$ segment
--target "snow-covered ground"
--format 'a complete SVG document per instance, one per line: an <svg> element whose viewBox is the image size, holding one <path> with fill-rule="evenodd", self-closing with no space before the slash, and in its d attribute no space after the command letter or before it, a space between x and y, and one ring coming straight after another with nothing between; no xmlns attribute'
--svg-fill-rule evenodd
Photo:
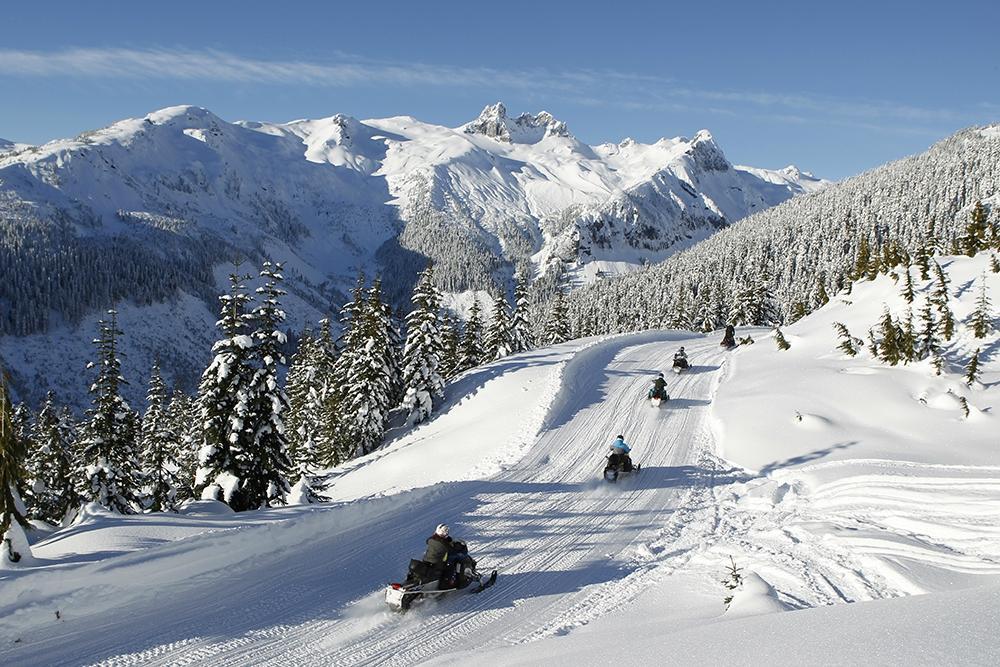
<svg viewBox="0 0 1000 667"><path fill-rule="evenodd" d="M518 355L465 374L449 387L450 402L437 418L333 474L333 504L233 515L204 504L186 515L116 518L98 514L35 545L39 567L0 574L0 662L7 664L406 664L467 659L483 664L690 664L725 660L757 664L995 664L1000 658L994 639L1000 627L994 601L1000 588L1000 460L993 417L998 396L997 334L976 342L963 325L945 354L953 368L940 378L924 363L890 368L862 354L851 360L837 351L832 321L842 321L858 337L878 321L884 303L901 314L900 287L885 276L836 297L824 308L784 331L792 349L778 352L766 331L751 331L758 343L726 354L712 337L656 332L583 340ZM481 595L453 598L397 616L385 611L380 588L399 576L441 520L467 541L484 569L500 569L498 585ZM980 257L942 259L952 279L953 307L960 321L970 312L986 262ZM644 466L639 477L613 486L599 480L603 449L621 431ZM686 345L695 367L690 374L670 378L671 402L657 410L642 399L653 373L666 367L679 344ZM731 556L746 578L728 611L724 609L722 579ZM970 389L959 380L965 355L982 346L982 383ZM986 271L993 295L1000 289L1000 276ZM971 414L966 418L954 396L966 396Z"/></svg>

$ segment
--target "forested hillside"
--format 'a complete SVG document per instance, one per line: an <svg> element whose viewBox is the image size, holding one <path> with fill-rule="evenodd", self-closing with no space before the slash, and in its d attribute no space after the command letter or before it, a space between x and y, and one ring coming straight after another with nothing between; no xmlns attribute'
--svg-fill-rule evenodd
<svg viewBox="0 0 1000 667"><path fill-rule="evenodd" d="M573 293L568 301L575 334L584 334L672 327L710 331L728 324L770 325L794 320L822 304L856 278L871 276L912 260L924 261L936 252L973 252L981 246L996 243L1000 209L1000 126L970 128L934 145L929 151L880 167L818 192L785 203L749 217L688 250L646 270L596 284Z"/></svg>

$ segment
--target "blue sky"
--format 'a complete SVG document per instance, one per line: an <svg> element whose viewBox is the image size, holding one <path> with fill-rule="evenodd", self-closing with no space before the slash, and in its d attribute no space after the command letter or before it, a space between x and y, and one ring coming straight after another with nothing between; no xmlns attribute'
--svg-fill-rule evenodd
<svg viewBox="0 0 1000 667"><path fill-rule="evenodd" d="M955 1L946 3L886 1L818 3L740 2L444 2L223 2L175 0L169 3L108 2L16 2L0 8L0 137L34 143L65 136L178 103L202 105L226 119L286 120L346 113L362 118L405 114L451 126L473 119L484 105L502 99L511 112L549 110L587 143L690 135L707 127L733 162L776 168L792 163L825 177L840 178L923 149L960 127L1000 120L1000 46L993 33L1000 20L1000 3Z"/></svg>

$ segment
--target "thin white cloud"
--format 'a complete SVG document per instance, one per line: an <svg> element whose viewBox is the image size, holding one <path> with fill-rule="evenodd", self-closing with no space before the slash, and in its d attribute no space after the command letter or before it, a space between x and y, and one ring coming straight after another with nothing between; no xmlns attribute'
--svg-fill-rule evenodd
<svg viewBox="0 0 1000 667"><path fill-rule="evenodd" d="M58 51L33 51L0 49L0 76L45 77L83 77L138 80L165 79L343 87L367 85L418 86L480 88L498 91L514 89L557 97L585 105L636 110L642 109L668 111L694 108L711 113L745 113L814 118L816 122L856 123L858 127L925 130L927 125L966 123L978 120L968 113L944 108L925 108L885 101L849 100L798 94L740 91L710 90L680 85L670 78L599 69L552 70L547 68L509 69L373 61L339 53L335 61L286 60L259 60L221 51L173 49L117 49L81 48ZM985 102L979 106L980 113L993 105Z"/></svg>

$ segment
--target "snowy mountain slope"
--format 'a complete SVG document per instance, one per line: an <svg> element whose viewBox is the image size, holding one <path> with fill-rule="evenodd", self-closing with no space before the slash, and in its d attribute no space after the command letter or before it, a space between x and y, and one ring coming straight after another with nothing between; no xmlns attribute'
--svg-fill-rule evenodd
<svg viewBox="0 0 1000 667"><path fill-rule="evenodd" d="M671 326L713 330L724 327L747 293L764 288L775 300L774 315L759 324L772 324L784 320L798 307L808 312L821 304L820 293L835 293L849 283L862 244L866 244L875 256L901 251L915 257L931 225L938 244L946 250L960 239L978 200L983 203L988 225L1000 225L1000 133L995 126L967 128L931 146L926 152L895 161L807 196L796 198L750 216L689 249L674 254L661 263L612 280L600 281L575 292L568 300L576 334L585 335Z"/></svg>
<svg viewBox="0 0 1000 667"><path fill-rule="evenodd" d="M101 518L37 544L40 567L0 575L0 660L19 662L102 662L117 664L171 664L190 661L218 664L413 664L433 658L448 661L470 654L503 664L569 657L584 665L649 660L680 664L732 653L724 637L754 637L742 657L776 656L768 637L783 637L784 657L856 655L845 636L872 638L869 627L892 628L896 644L926 648L928 637L941 637L929 654L975 661L996 629L995 615L982 611L1000 578L999 531L1000 469L992 452L999 366L992 351L984 355L983 384L971 390L955 382L954 369L973 342L964 324L946 352L952 375L937 377L920 365L890 368L864 356L846 360L837 351L831 320L859 333L876 322L882 302L899 309L899 286L885 277L858 285L784 331L792 350L776 351L765 330L748 330L758 343L726 354L709 338L666 331L578 341L505 359L462 376L451 386L451 401L437 418L333 475L333 506L291 508L235 517L132 517L125 524ZM485 568L500 568L499 584L487 593L426 606L400 618L383 611L379 589L420 552L425 537L439 521L448 521ZM644 470L636 479L613 487L598 480L602 451L615 433L624 432ZM989 257L941 259L952 278L952 308L959 318L966 316ZM671 402L657 411L642 399L652 374L665 367L678 344L688 347L694 372L670 379ZM721 578L731 555L749 578L728 612L723 612ZM947 400L949 388L975 408L967 419ZM638 636L633 654L608 653L630 634ZM827 605L915 595L928 595L873 604ZM995 352L997 332L974 344ZM874 661L893 661L879 643ZM954 604L970 605L962 614L947 614ZM991 289L1000 288L996 274L986 273ZM49 577L53 567L73 576ZM925 614L946 615L928 625Z"/></svg>
<svg viewBox="0 0 1000 667"><path fill-rule="evenodd" d="M564 124L545 113L511 119L498 103L472 122L453 129L402 117L361 121L343 115L280 124L244 121L229 124L205 109L180 105L42 146L6 145L0 150L0 269L15 278L0 285L0 336L36 337L36 346L55 342L42 334L65 328L118 303L143 308L192 296L206 303L206 313L190 314L189 321L212 318L226 265L242 258L257 265L266 255L286 263L287 287L301 305L289 309L294 329L336 310L360 270L383 274L390 301L404 304L417 268L430 256L442 287L455 292L506 285L514 263L585 265L599 255L620 258L616 271L634 268L754 211L826 183L794 172L732 168L705 131L693 138L589 147L572 136ZM575 231L592 224L593 214L620 232L599 241L601 250L582 251ZM14 388L32 402L41 396L28 379L38 372L37 365L8 362L15 372ZM200 326L192 335L206 356L214 331ZM172 321L149 311L149 328L172 330ZM136 347L135 356L145 362L155 351ZM88 353L84 345L72 355L74 361ZM140 380L148 370L144 363L132 379ZM80 389L66 399L82 402ZM597 271L579 272L593 280ZM170 345L167 354L184 354Z"/></svg>

